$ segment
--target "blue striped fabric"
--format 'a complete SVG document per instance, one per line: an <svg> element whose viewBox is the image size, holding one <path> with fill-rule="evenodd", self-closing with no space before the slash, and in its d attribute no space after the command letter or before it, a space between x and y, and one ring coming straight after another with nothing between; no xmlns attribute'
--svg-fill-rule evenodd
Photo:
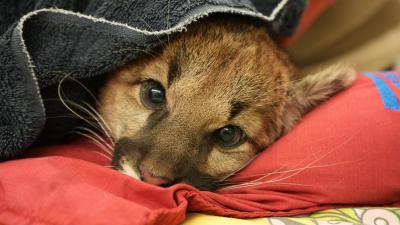
<svg viewBox="0 0 400 225"><path fill-rule="evenodd" d="M399 74L395 72L382 72L382 73L385 78L386 79L391 81L396 88L400 89L400 74Z"/></svg>
<svg viewBox="0 0 400 225"><path fill-rule="evenodd" d="M386 108L392 110L400 110L400 104L395 94L384 80L375 74L369 72L365 72L364 75L372 80L380 93L381 98L385 107ZM393 76L398 74L387 72L389 73L384 73L385 78L388 77L387 79L392 81L396 87L400 88L400 82L398 82L397 77ZM395 77L396 81L397 82L394 82L393 81Z"/></svg>

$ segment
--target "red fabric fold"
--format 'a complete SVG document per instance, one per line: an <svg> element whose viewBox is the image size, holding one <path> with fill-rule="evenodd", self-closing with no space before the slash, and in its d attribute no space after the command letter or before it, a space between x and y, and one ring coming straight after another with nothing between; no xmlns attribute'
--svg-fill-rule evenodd
<svg viewBox="0 0 400 225"><path fill-rule="evenodd" d="M396 97L392 100L400 99L395 75L386 76L376 74L387 86L386 92L377 86L370 77L359 75L355 84L311 112L289 133L263 152L245 169L226 182L230 184L216 193L200 191L188 185L178 184L168 188L157 187L134 179L109 168L109 159L103 155L103 150L86 140L82 140L68 144L30 150L24 159L9 161L0 164L0 224L35 224L39 225L78 224L178 224L184 220L186 211L209 213L223 216L246 217L269 216L284 216L302 214L329 208L349 206L400 206L400 110L387 108L384 103L385 93L390 92Z"/></svg>

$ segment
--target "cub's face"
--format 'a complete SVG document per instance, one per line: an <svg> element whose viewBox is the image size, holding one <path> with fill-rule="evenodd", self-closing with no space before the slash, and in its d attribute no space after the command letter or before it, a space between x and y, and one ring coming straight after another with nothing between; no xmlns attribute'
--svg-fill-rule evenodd
<svg viewBox="0 0 400 225"><path fill-rule="evenodd" d="M188 28L188 32L177 35L157 53L145 56L135 63L126 66L111 75L101 94L99 110L101 115L110 128L115 142L113 160L115 168L129 175L157 185L169 185L180 182L187 183L202 189L212 190L218 187L223 180L243 167L256 156L258 152L270 144L285 131L285 109L288 100L289 80L293 72L293 67L284 54L272 42L264 28L255 27L248 22L216 20L200 22Z"/></svg>

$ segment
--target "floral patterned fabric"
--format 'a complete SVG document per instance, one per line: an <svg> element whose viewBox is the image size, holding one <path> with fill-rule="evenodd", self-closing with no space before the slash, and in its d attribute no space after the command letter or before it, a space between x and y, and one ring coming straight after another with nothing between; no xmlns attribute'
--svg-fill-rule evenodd
<svg viewBox="0 0 400 225"><path fill-rule="evenodd" d="M340 209L334 209L322 211L303 216L289 217L275 217L251 219L238 219L200 214L193 214L189 216L183 225L207 225L211 224L230 225L285 225L400 225L400 208L344 208Z"/></svg>

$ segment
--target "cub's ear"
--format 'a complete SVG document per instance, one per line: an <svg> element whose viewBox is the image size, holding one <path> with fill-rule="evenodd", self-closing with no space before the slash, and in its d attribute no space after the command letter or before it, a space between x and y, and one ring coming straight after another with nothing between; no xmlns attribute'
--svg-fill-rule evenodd
<svg viewBox="0 0 400 225"><path fill-rule="evenodd" d="M356 74L355 70L349 67L341 65L336 65L325 68L321 71L306 76L299 80L292 83L289 88L288 99L285 110L284 121L286 131L288 131L301 117L312 109L340 91L351 85L356 78Z"/></svg>

